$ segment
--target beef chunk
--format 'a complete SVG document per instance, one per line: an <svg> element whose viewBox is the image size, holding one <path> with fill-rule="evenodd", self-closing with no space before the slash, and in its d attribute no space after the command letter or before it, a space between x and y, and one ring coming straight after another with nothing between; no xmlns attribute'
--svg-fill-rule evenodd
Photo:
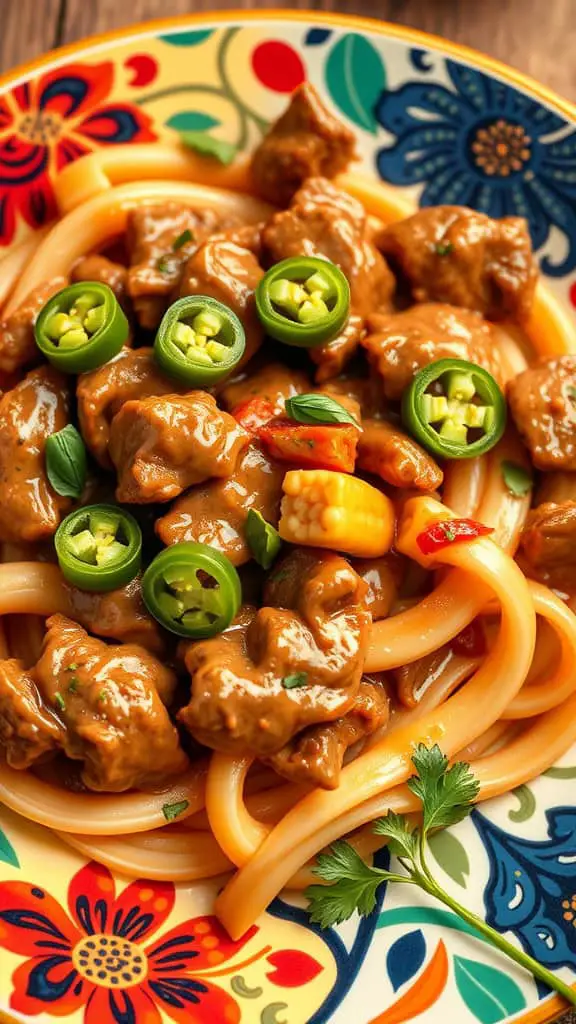
<svg viewBox="0 0 576 1024"><path fill-rule="evenodd" d="M34 336L34 325L38 314L49 298L65 287L68 283L65 277L55 277L32 291L18 308L5 319L0 322L0 371L9 374L13 373L38 362L39 353Z"/></svg>
<svg viewBox="0 0 576 1024"><path fill-rule="evenodd" d="M192 681L191 701L177 716L199 742L225 752L267 757L278 752L298 732L307 726L336 719L351 710L357 695L369 633L370 617L364 605L365 584L344 559L334 554L298 549L287 557L269 581L264 598L266 606L259 609L250 624L190 646L184 658Z"/></svg>
<svg viewBox="0 0 576 1024"><path fill-rule="evenodd" d="M252 160L252 174L257 191L266 199L279 206L285 206L307 178L314 176L332 177L344 169L355 157L355 135L326 109L313 85L304 82L292 95L289 107L274 124L254 153Z"/></svg>
<svg viewBox="0 0 576 1024"><path fill-rule="evenodd" d="M78 413L82 435L91 452L104 468L111 468L112 464L108 452L111 422L126 402L188 390L186 385L181 386L163 376L155 361L152 348L129 349L125 347L115 358L97 369L79 376L77 388Z"/></svg>
<svg viewBox="0 0 576 1024"><path fill-rule="evenodd" d="M31 372L10 391L4 394L0 400L0 540L19 542L35 542L54 535L62 515L70 507L70 499L57 495L47 480L45 460L45 444L48 437L62 429L68 422L68 392L65 378L49 366L43 366Z"/></svg>
<svg viewBox="0 0 576 1024"><path fill-rule="evenodd" d="M362 679L352 709L344 716L329 723L311 726L294 736L291 741L276 754L268 759L268 763L282 776L292 781L334 790L339 785L341 769L346 751L355 744L367 738L387 723L389 715L389 703L386 691L381 684Z"/></svg>
<svg viewBox="0 0 576 1024"><path fill-rule="evenodd" d="M380 558L362 559L353 559L352 564L354 569L363 580L368 588L365 599L365 603L374 621L387 617L396 599L399 587L404 575L404 561L401 556L394 554L389 554Z"/></svg>
<svg viewBox="0 0 576 1024"><path fill-rule="evenodd" d="M14 659L0 661L0 746L3 750L8 764L14 769L25 769L57 751L62 742L63 728L57 717L44 706L35 682L22 663Z"/></svg>
<svg viewBox="0 0 576 1024"><path fill-rule="evenodd" d="M187 488L211 478L229 476L234 468L241 448L247 444L248 435L232 416L218 409L214 398L206 392L194 391L184 396L172 395L132 400L125 403L112 421L109 448L111 458L118 472L117 500L121 502L138 503L164 502L178 496Z"/></svg>
<svg viewBox="0 0 576 1024"><path fill-rule="evenodd" d="M233 310L242 322L246 335L246 352L243 358L245 363L259 349L264 333L256 312L254 294L256 288L264 273L256 257L251 250L223 237L215 237L200 246L184 267L179 289L179 296L196 295L206 295L219 301Z"/></svg>
<svg viewBox="0 0 576 1024"><path fill-rule="evenodd" d="M254 398L261 398L273 405L274 415L283 414L286 399L310 390L310 380L304 372L290 368L284 364L274 362L265 364L261 369L246 374L240 379L230 383L220 392L219 398L226 408L231 411Z"/></svg>
<svg viewBox="0 0 576 1024"><path fill-rule="evenodd" d="M417 371L431 362L444 358L464 359L482 366L499 379L500 368L490 326L476 313L446 305L431 303L423 303L400 313L376 316L370 321L371 331L361 343L365 349L371 364L382 379L386 398L399 399Z"/></svg>
<svg viewBox="0 0 576 1024"><path fill-rule="evenodd" d="M128 273L128 293L132 297L135 312L142 327L152 329L157 326L168 303L171 293L178 284L184 263L202 242L221 226L221 220L216 212L207 208L201 211L196 211L173 202L163 204L145 205L132 211L128 216L127 241L131 264ZM175 249L174 245L186 231L191 236Z"/></svg>
<svg viewBox="0 0 576 1024"><path fill-rule="evenodd" d="M126 291L128 272L126 267L98 254L85 256L77 262L72 271L70 279L74 282L97 282L107 285L113 292L120 303L124 302L126 295Z"/></svg>
<svg viewBox="0 0 576 1024"><path fill-rule="evenodd" d="M529 513L520 541L522 566L529 575L557 589L573 592L576 585L576 500L568 500L561 503L548 502L540 505Z"/></svg>
<svg viewBox="0 0 576 1024"><path fill-rule="evenodd" d="M259 511L267 521L277 525L280 517L280 506L285 467L269 458L257 444L250 444L241 454L233 473L224 480L214 480L196 487L176 501L170 511L156 523L156 530L163 543L168 545L185 541L194 541L207 544L221 551L236 565L240 565L252 558L245 536L245 523L249 508Z"/></svg>
<svg viewBox="0 0 576 1024"><path fill-rule="evenodd" d="M382 309L390 310L390 300L394 287L394 280L383 258L371 241L364 208L358 201L340 190L325 178L310 178L296 194L288 210L274 214L262 232L263 249L271 263L301 255L323 257L338 265L350 282L352 311L363 317Z"/></svg>
<svg viewBox="0 0 576 1024"><path fill-rule="evenodd" d="M393 486L400 488L414 488L424 491L435 491L443 482L443 473L432 457L398 426L384 420L364 419L358 445L357 468L377 475Z"/></svg>
<svg viewBox="0 0 576 1024"><path fill-rule="evenodd" d="M576 355L565 355L550 359L542 359L512 380L508 387L508 399L511 412L517 427L530 453L533 462L538 469L576 471Z"/></svg>
<svg viewBox="0 0 576 1024"><path fill-rule="evenodd" d="M98 636L129 644L137 644L153 654L162 656L166 645L159 624L148 612L143 602L140 579L136 578L125 586L117 590L104 593L83 591L71 586L67 587L72 618L90 632Z"/></svg>
<svg viewBox="0 0 576 1024"><path fill-rule="evenodd" d="M158 786L186 769L188 761L180 747L177 733L163 704L171 699L175 685L174 674L149 653L136 645L109 646L102 641L92 638L77 624L61 615L54 615L48 621L43 652L32 674L47 706L55 709L64 725L63 749L68 757L85 762L81 778L89 789L106 792L122 792L130 789Z"/></svg>
<svg viewBox="0 0 576 1024"><path fill-rule="evenodd" d="M538 271L532 255L531 242L525 220L516 216L496 220L476 211L457 206L436 206L422 209L409 218L387 226L377 240L379 247L394 268L398 267L408 281L414 302L440 302L474 310L491 320L507 318L525 320L530 315Z"/></svg>
<svg viewBox="0 0 576 1024"><path fill-rule="evenodd" d="M348 319L347 323L339 334L328 342L318 347L310 349L310 357L317 367L315 378L319 384L338 376L356 353L360 341L364 336L365 332L363 318L353 313Z"/></svg>

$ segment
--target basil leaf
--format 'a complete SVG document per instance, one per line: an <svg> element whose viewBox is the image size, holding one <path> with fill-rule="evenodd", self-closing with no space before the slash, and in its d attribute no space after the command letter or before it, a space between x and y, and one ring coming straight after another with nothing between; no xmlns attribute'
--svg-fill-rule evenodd
<svg viewBox="0 0 576 1024"><path fill-rule="evenodd" d="M166 821L169 822L173 821L183 813L188 808L189 804L189 800L184 800L171 804L163 804L162 811Z"/></svg>
<svg viewBox="0 0 576 1024"><path fill-rule="evenodd" d="M445 243L440 242L435 245L435 251L438 255L443 256L450 254L454 248L453 244L449 242Z"/></svg>
<svg viewBox="0 0 576 1024"><path fill-rule="evenodd" d="M86 482L87 464L86 449L80 434L71 423L61 430L47 439L45 446L46 470L50 484L56 493L62 496L74 498L79 498Z"/></svg>
<svg viewBox="0 0 576 1024"><path fill-rule="evenodd" d="M282 544L279 533L272 524L268 523L258 511L250 508L246 521L246 538L251 551L258 564L265 570L269 569L279 552Z"/></svg>
<svg viewBox="0 0 576 1024"><path fill-rule="evenodd" d="M237 153L237 147L227 142L215 138L205 132L199 131L184 131L179 133L180 139L184 146L204 156L212 157L224 165L232 163Z"/></svg>
<svg viewBox="0 0 576 1024"><path fill-rule="evenodd" d="M282 682L282 686L286 689L299 688L305 686L308 681L308 674L305 672L297 672L283 677Z"/></svg>
<svg viewBox="0 0 576 1024"><path fill-rule="evenodd" d="M327 395L312 393L308 394L302 394L288 398L285 402L286 413L289 418L299 423L312 424L350 423L359 428L359 423L345 407L335 400Z"/></svg>
<svg viewBox="0 0 576 1024"><path fill-rule="evenodd" d="M523 497L530 491L533 481L531 473L522 466L511 461L504 460L501 465L502 476L505 484L509 492L516 497Z"/></svg>

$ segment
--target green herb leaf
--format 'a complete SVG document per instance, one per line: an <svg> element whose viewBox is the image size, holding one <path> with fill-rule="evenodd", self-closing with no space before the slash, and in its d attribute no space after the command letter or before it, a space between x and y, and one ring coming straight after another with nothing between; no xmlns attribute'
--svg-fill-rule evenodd
<svg viewBox="0 0 576 1024"><path fill-rule="evenodd" d="M396 855L414 860L417 853L417 835L404 815L399 815L390 810L385 817L375 820L372 831L389 839L389 849Z"/></svg>
<svg viewBox="0 0 576 1024"><path fill-rule="evenodd" d="M172 273L175 269L175 264L174 260L166 256L160 256L156 262L156 268L159 272L164 274L168 274Z"/></svg>
<svg viewBox="0 0 576 1024"><path fill-rule="evenodd" d="M80 434L71 423L61 430L46 439L45 448L46 472L50 483L55 492L63 497L79 498L85 485L87 470L87 458L85 445Z"/></svg>
<svg viewBox="0 0 576 1024"><path fill-rule="evenodd" d="M522 497L529 493L533 483L532 474L522 466L512 461L504 460L501 464L501 471L504 482L509 492L516 497Z"/></svg>
<svg viewBox="0 0 576 1024"><path fill-rule="evenodd" d="M278 555L282 545L280 535L273 525L267 522L260 513L254 509L250 509L247 516L245 529L247 542L256 561L263 569L268 570Z"/></svg>
<svg viewBox="0 0 576 1024"><path fill-rule="evenodd" d="M574 402L576 402L576 387L574 386L568 386L567 391L569 398Z"/></svg>
<svg viewBox="0 0 576 1024"><path fill-rule="evenodd" d="M175 803L163 805L162 810L164 817L167 822L171 822L184 813L189 805L189 800L183 800Z"/></svg>
<svg viewBox="0 0 576 1024"><path fill-rule="evenodd" d="M56 705L60 710L64 710L66 706L65 701L62 695L59 691L55 691L54 700Z"/></svg>
<svg viewBox="0 0 576 1024"><path fill-rule="evenodd" d="M450 254L454 250L454 246L451 242L444 243L440 242L435 245L435 251L438 255L443 256Z"/></svg>
<svg viewBox="0 0 576 1024"><path fill-rule="evenodd" d="M308 679L308 674L305 672L299 672L297 673L290 674L282 678L282 684L283 688L288 689L299 688L307 685Z"/></svg>
<svg viewBox="0 0 576 1024"><path fill-rule="evenodd" d="M477 799L479 791L479 783L466 762L459 762L448 768L448 761L437 745L429 748L420 743L413 756L412 761L418 773L418 777L412 777L408 782L408 787L422 802L424 811L423 828L425 833L430 830L447 827L463 820L470 813L472 803Z"/></svg>
<svg viewBox="0 0 576 1024"><path fill-rule="evenodd" d="M312 869L314 874L326 881L333 882L331 886L317 885L309 886L306 891L312 923L317 923L324 929L347 920L357 911L362 915L369 915L375 907L378 887L389 877L387 872L379 871L366 864L349 843L341 840L333 844L329 854L320 854L317 859L317 865Z"/></svg>
<svg viewBox="0 0 576 1024"><path fill-rule="evenodd" d="M183 145L192 150L197 152L202 155L214 158L224 165L228 165L232 163L237 153L237 147L227 142L215 138L205 132L199 131L184 131L179 133L180 139Z"/></svg>
<svg viewBox="0 0 576 1024"><path fill-rule="evenodd" d="M70 671L75 672L78 668L78 664L76 663L71 663L66 667L66 671Z"/></svg>
<svg viewBox="0 0 576 1024"><path fill-rule="evenodd" d="M448 542L452 542L456 539L456 534L448 522L442 524L443 532L444 530L445 537Z"/></svg>
<svg viewBox="0 0 576 1024"><path fill-rule="evenodd" d="M285 402L285 410L288 417L296 422L308 424L321 424L350 423L359 428L359 423L351 413L338 402L329 396L319 393L312 393L308 394L302 394L288 398Z"/></svg>
<svg viewBox="0 0 576 1024"><path fill-rule="evenodd" d="M71 693L76 693L79 685L79 680L77 676L72 676L69 684L66 690Z"/></svg>
<svg viewBox="0 0 576 1024"><path fill-rule="evenodd" d="M102 703L106 702L107 698L107 694L105 689L102 689L98 694L97 698L98 702L102 702Z"/></svg>
<svg viewBox="0 0 576 1024"><path fill-rule="evenodd" d="M193 240L193 235L190 229L186 229L173 241L172 248L175 252Z"/></svg>

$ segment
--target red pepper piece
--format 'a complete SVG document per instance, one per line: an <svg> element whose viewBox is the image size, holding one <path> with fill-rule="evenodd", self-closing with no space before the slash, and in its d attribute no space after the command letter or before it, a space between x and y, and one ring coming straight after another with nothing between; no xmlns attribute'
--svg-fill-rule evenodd
<svg viewBox="0 0 576 1024"><path fill-rule="evenodd" d="M417 536L416 541L420 549L424 555L432 555L451 544L467 541L493 533L493 529L473 520L464 518L439 521L432 524L425 530Z"/></svg>
<svg viewBox="0 0 576 1024"><path fill-rule="evenodd" d="M301 466L313 467L352 473L354 470L359 432L355 426L347 424L318 425L314 424L299 424L287 419L278 418L271 421L259 430L259 436L273 458Z"/></svg>
<svg viewBox="0 0 576 1024"><path fill-rule="evenodd" d="M275 416L275 409L272 403L266 399L258 397L247 399L247 400L239 404L231 411L231 415L247 430L252 433L257 434L262 426Z"/></svg>
<svg viewBox="0 0 576 1024"><path fill-rule="evenodd" d="M486 655L486 639L483 627L481 623L478 619L474 619L467 627L454 637L451 644L451 647L454 654L472 658L478 658Z"/></svg>

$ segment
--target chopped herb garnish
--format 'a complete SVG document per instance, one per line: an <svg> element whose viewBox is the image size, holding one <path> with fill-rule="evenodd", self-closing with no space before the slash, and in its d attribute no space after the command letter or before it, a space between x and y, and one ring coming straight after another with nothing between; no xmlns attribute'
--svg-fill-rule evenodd
<svg viewBox="0 0 576 1024"><path fill-rule="evenodd" d="M570 399L574 402L576 402L576 387L572 386L567 387L567 392Z"/></svg>
<svg viewBox="0 0 576 1024"><path fill-rule="evenodd" d="M71 663L67 666L66 671L73 672L77 671L78 667L78 663Z"/></svg>
<svg viewBox="0 0 576 1024"><path fill-rule="evenodd" d="M107 693L105 689L102 689L99 693L96 699L100 702L105 702L107 699Z"/></svg>
<svg viewBox="0 0 576 1024"><path fill-rule="evenodd" d="M504 460L501 465L502 476L505 484L509 492L516 497L522 497L529 493L532 486L533 481L531 473L522 466L512 461Z"/></svg>
<svg viewBox="0 0 576 1024"><path fill-rule="evenodd" d="M76 693L79 685L79 680L77 676L72 676L69 684L67 688L68 692L72 693Z"/></svg>
<svg viewBox="0 0 576 1024"><path fill-rule="evenodd" d="M282 678L282 684L283 688L288 689L299 688L305 686L308 681L308 674L305 672L299 672L297 673L290 674Z"/></svg>
<svg viewBox="0 0 576 1024"><path fill-rule="evenodd" d="M185 245L193 240L193 235L190 229L185 229L174 241L172 247L173 251L177 251Z"/></svg>
<svg viewBox="0 0 576 1024"><path fill-rule="evenodd" d="M447 522L443 527L445 536L447 541L452 542L455 540L456 535L454 531Z"/></svg>
<svg viewBox="0 0 576 1024"><path fill-rule="evenodd" d="M57 690L54 697L55 703L60 710L64 710L66 706L65 701L62 694Z"/></svg>
<svg viewBox="0 0 576 1024"><path fill-rule="evenodd" d="M156 265L157 270L161 273L166 274L170 273L174 270L174 265L172 261L168 258L166 256L162 256L157 260Z"/></svg>
<svg viewBox="0 0 576 1024"><path fill-rule="evenodd" d="M435 245L435 251L437 255L444 256L449 254L454 250L454 245L449 242L445 243L441 242Z"/></svg>
<svg viewBox="0 0 576 1024"><path fill-rule="evenodd" d="M167 822L171 822L184 813L189 805L189 801L183 800L175 803L163 805L162 810L164 817Z"/></svg>

